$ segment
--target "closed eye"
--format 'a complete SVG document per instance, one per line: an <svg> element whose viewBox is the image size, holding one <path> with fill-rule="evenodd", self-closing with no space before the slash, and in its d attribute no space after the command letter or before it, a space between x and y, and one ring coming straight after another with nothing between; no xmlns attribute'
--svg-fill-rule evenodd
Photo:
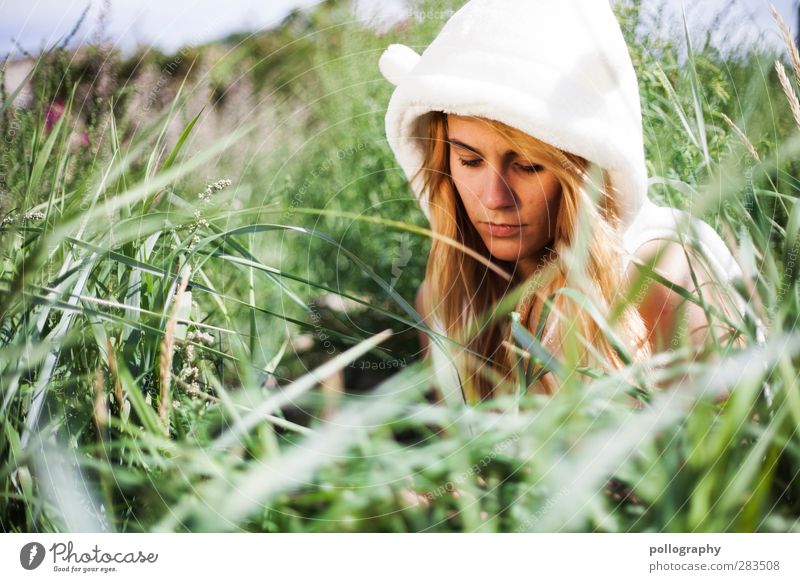
<svg viewBox="0 0 800 582"><path fill-rule="evenodd" d="M543 166L538 164L528 165L518 164L517 167L522 171L526 173L535 173L539 172L543 170Z"/></svg>
<svg viewBox="0 0 800 582"><path fill-rule="evenodd" d="M458 158L462 166L472 167L476 167L480 165L482 163L482 159L479 158L475 159L467 160L462 158Z"/></svg>

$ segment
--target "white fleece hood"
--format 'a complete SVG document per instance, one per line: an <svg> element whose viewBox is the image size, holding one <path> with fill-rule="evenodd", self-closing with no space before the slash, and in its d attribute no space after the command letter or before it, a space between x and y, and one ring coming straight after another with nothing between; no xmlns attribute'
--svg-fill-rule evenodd
<svg viewBox="0 0 800 582"><path fill-rule="evenodd" d="M380 60L380 70L396 87L385 118L388 141L409 180L421 165L424 129L417 122L420 115L434 110L493 119L505 123L554 146L587 159L606 169L620 194L623 223L629 223L644 202L647 185L642 138L640 105L637 81L620 28L606 0L471 0L455 13L421 56L403 45L391 45ZM419 197L419 184L411 184Z"/></svg>
<svg viewBox="0 0 800 582"><path fill-rule="evenodd" d="M421 184L412 178L423 163L424 114L434 111L493 119L523 131L547 143L587 159L607 171L618 194L624 246L631 255L639 245L654 238L675 238L681 224L694 227L701 250L716 273L727 280L740 276L742 271L721 239L709 225L681 211L655 205L647 197L647 176L644 157L641 111L637 80L623 35L607 0L470 0L450 18L436 38L421 55L405 45L390 45L379 61L381 73L396 87L386 110L386 131L388 142L410 182L425 215L430 219L429 209L421 197Z"/></svg>

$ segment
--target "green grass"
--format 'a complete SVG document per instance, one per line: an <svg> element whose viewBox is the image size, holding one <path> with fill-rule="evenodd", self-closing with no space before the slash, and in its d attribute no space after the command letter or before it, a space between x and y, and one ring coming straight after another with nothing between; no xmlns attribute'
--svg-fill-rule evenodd
<svg viewBox="0 0 800 582"><path fill-rule="evenodd" d="M2 106L0 238L0 531L797 531L800 527L800 400L798 366L798 132L773 67L776 56L753 50L731 54L695 43L690 53L678 42L640 31L636 5L618 10L640 79L652 199L693 211L734 242L754 293L745 316L731 322L747 342L744 350L716 344L709 359L686 365L684 347L653 357L658 371L610 374L578 367L572 360L548 362L566 385L555 397L527 394L524 374L515 395L467 407L430 401L431 390L439 381L417 352L418 315L411 305L425 266L431 236L384 138L383 118L391 89L377 71L378 56L393 41L424 48L445 21L430 17L380 36L350 21L342 2L325 2L309 16L295 15L276 31L194 49L158 97L167 104L141 123L128 104L137 68L117 56L115 86L100 94L92 67L72 69L70 53L57 49L43 56L34 73L37 89L31 107ZM272 112L200 139L203 128L231 118L237 85L248 81L258 107ZM518 344L545 361L540 335L516 326ZM45 128L46 108L58 98L66 111L50 129ZM192 272L180 302L174 297L186 265ZM757 159L722 114L742 129L759 154ZM195 110L192 97L210 88L210 104ZM161 69L175 59L159 53L144 60ZM756 343L756 320L767 323L766 343ZM207 186L225 178L233 184L200 197ZM440 15L447 5L430 3L423 12ZM338 371L347 383L344 395L333 386ZM647 403L641 411L630 408L631 394ZM341 297L351 306L343 313L329 298ZM574 336L565 353L587 348ZM733 395L721 405L714 396L727 389ZM674 383L668 391L654 391L655 383ZM588 300L573 290L562 291L577 301ZM89 146L74 138L86 130Z"/></svg>

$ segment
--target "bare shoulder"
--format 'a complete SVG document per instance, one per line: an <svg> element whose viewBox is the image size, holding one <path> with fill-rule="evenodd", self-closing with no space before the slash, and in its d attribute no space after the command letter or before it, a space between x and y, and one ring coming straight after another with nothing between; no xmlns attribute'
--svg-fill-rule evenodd
<svg viewBox="0 0 800 582"><path fill-rule="evenodd" d="M640 246L635 253L636 257L670 282L684 288L693 293L697 293L695 280L701 291L705 291L706 287L710 288L714 280L705 262L698 256L696 251L684 248L684 246L675 241L655 239L647 242ZM676 295L682 298L679 294L662 284L651 285L652 291L665 297Z"/></svg>
<svg viewBox="0 0 800 582"><path fill-rule="evenodd" d="M685 249L679 242L664 240L652 240L645 243L637 249L635 256L668 281L687 290L695 296L701 295L706 303L727 312L726 303L715 280L704 261L694 251ZM657 281L650 281L644 292L638 297L639 310L658 351L665 346L665 342L671 339L679 323L685 323L687 331L699 344L707 339L709 323L705 312L701 306L689 300L676 290Z"/></svg>

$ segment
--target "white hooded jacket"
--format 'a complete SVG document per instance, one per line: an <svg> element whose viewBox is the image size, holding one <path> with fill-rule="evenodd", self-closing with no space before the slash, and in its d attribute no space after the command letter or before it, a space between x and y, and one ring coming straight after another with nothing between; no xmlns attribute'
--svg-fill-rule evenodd
<svg viewBox="0 0 800 582"><path fill-rule="evenodd" d="M383 76L395 86L385 117L387 139L426 215L430 219L419 182L412 180L423 161L424 114L433 111L488 118L505 123L554 146L580 156L606 170L620 199L623 244L629 256L623 257L623 270L640 245L654 239L680 240L680 232L688 233L721 282L743 276L741 270L728 248L711 226L681 210L658 206L648 199L640 101L636 75L619 24L606 0L471 0L455 13L421 55L405 45L390 45L378 63Z"/></svg>

